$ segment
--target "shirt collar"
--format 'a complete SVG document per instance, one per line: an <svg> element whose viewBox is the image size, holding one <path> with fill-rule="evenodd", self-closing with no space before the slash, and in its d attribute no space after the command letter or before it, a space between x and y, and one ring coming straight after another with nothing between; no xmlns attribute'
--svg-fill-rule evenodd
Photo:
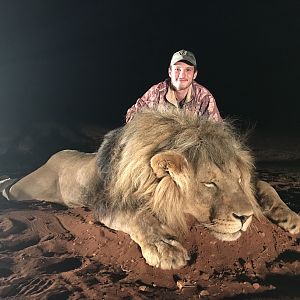
<svg viewBox="0 0 300 300"><path fill-rule="evenodd" d="M168 89L166 95L166 97L167 101L174 105L174 106L178 107L178 102L175 95L175 91L172 89L170 85L169 84ZM192 99L192 84L191 84L188 90L187 94L185 98L185 102L190 102Z"/></svg>

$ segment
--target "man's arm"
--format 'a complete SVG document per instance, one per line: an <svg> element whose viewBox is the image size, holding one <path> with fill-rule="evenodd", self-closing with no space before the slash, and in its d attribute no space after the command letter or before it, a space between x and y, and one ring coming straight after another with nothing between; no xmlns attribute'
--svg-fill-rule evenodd
<svg viewBox="0 0 300 300"><path fill-rule="evenodd" d="M216 121L222 121L222 119L219 112L216 102L213 96L211 94L209 95L208 96L209 100L208 102L207 111L208 119L210 119Z"/></svg>
<svg viewBox="0 0 300 300"><path fill-rule="evenodd" d="M132 120L136 113L140 111L144 108L148 108L152 109L157 103L159 99L159 92L157 88L157 85L153 86L143 95L143 96L139 98L133 106L127 110L126 119L126 123L127 123Z"/></svg>
<svg viewBox="0 0 300 300"><path fill-rule="evenodd" d="M127 123L132 120L135 114L142 109L142 108L147 107L147 92L140 98L139 98L133 106L127 110L126 119L126 123Z"/></svg>
<svg viewBox="0 0 300 300"><path fill-rule="evenodd" d="M195 99L196 103L195 108L197 110L197 114L200 116L204 116L211 120L218 121L222 121L216 102L216 101L213 96L209 91L209 90L197 83L194 83L195 93Z"/></svg>

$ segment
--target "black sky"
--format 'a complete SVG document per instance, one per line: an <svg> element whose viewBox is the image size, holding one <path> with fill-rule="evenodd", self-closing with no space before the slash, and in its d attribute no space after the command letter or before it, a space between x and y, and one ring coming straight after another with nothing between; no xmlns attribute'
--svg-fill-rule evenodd
<svg viewBox="0 0 300 300"><path fill-rule="evenodd" d="M231 116L261 127L282 127L299 131L299 115L300 25L300 0L278 0L226 1L222 0L190 1L96 1L92 0L80 1L0 0L0 81L1 127L13 123L21 124L47 120L72 124L86 122L107 126L117 126L123 123L126 110L152 85L167 77L167 69L172 53L183 48L193 51L197 57L199 68L198 81L208 88L216 98L222 117Z"/></svg>

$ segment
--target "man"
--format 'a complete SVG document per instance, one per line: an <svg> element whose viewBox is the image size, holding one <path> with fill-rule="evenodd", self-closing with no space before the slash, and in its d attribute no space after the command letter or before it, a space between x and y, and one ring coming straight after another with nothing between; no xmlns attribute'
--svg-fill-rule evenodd
<svg viewBox="0 0 300 300"><path fill-rule="evenodd" d="M192 52L185 50L181 50L173 54L170 65L168 70L169 78L153 86L127 111L126 122L129 122L134 116L138 112L144 108L155 109L165 109L177 107L178 109L182 109L189 113L206 116L208 118L217 121L222 121L214 98L210 92L204 87L195 81L197 74L197 65L195 57Z"/></svg>

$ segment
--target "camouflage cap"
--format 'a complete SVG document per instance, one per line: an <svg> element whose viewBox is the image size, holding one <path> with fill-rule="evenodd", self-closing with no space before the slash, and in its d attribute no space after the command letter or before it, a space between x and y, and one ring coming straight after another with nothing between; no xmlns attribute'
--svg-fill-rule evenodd
<svg viewBox="0 0 300 300"><path fill-rule="evenodd" d="M172 57L170 65L174 65L176 63L180 61L185 61L189 63L195 67L197 66L196 59L193 53L189 51L185 50L181 50L179 51L174 53Z"/></svg>

